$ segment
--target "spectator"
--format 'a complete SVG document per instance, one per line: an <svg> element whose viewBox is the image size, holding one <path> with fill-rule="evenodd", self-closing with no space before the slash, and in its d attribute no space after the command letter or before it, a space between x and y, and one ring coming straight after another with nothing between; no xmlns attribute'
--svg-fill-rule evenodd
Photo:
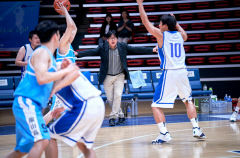
<svg viewBox="0 0 240 158"><path fill-rule="evenodd" d="M117 28L118 34L118 38L119 36L118 41L121 42L128 43L128 42L131 38L134 26L133 22L129 19L129 15L127 11L125 10L124 9L121 13L120 23L119 21L118 26L118 30Z"/></svg>
<svg viewBox="0 0 240 158"><path fill-rule="evenodd" d="M36 31L30 31L29 36L29 40L30 44L26 44L19 49L15 62L16 65L21 67L21 78L23 78L25 73L26 67L27 69L28 60L30 57L35 48L39 45L40 45L40 40L38 36Z"/></svg>
<svg viewBox="0 0 240 158"><path fill-rule="evenodd" d="M106 16L104 23L103 23L101 28L100 33L99 43L103 43L106 39L107 41L107 37L106 36L109 31L117 30L117 26L116 25L114 21L113 23L113 19L111 13L107 13Z"/></svg>
<svg viewBox="0 0 240 158"><path fill-rule="evenodd" d="M99 84L103 83L107 98L108 102L112 106L112 110L110 114L109 125L111 126L115 126L116 122L115 122L117 118L118 120L117 124L122 123L125 121L124 115L120 106L121 104L121 98L123 90L124 84L124 79L129 79L129 73L127 65L127 53L133 53L138 54L136 53L146 54L146 53L150 54L153 52L153 48L137 47L133 47L128 45L124 43L117 42L118 40L117 36L115 31L110 31L107 36L107 42L100 44L96 49L92 49L80 52L78 52L78 57L82 57L92 55L100 55L101 59L101 62L99 78Z"/></svg>

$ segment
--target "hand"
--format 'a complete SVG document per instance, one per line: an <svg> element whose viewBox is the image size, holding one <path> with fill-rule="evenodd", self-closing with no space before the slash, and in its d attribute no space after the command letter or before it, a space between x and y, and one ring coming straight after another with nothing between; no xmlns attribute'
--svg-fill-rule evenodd
<svg viewBox="0 0 240 158"><path fill-rule="evenodd" d="M72 63L70 59L64 58L61 64L61 69L64 69L65 68Z"/></svg>
<svg viewBox="0 0 240 158"><path fill-rule="evenodd" d="M59 108L55 108L51 113L51 114L53 118L58 118L65 109L64 107L57 107Z"/></svg>
<svg viewBox="0 0 240 158"><path fill-rule="evenodd" d="M65 7L61 1L59 1L56 3L59 9L60 11L61 9L61 14L62 12L64 16L65 15L67 11L66 7Z"/></svg>
<svg viewBox="0 0 240 158"><path fill-rule="evenodd" d="M156 46L153 48L153 52L158 53L158 46Z"/></svg>
<svg viewBox="0 0 240 158"><path fill-rule="evenodd" d="M144 3L143 2L144 0L136 0L138 4Z"/></svg>

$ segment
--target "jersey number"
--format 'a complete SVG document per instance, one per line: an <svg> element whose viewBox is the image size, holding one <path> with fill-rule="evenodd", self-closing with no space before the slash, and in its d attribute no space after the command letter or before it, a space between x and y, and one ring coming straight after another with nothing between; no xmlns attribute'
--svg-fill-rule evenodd
<svg viewBox="0 0 240 158"><path fill-rule="evenodd" d="M181 44L179 43L170 43L171 47L171 57L180 57L181 55Z"/></svg>

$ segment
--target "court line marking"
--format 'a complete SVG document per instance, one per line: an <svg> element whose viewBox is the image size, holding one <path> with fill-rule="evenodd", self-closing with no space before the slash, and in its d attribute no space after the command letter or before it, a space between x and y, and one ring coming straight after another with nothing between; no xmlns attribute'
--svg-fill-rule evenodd
<svg viewBox="0 0 240 158"><path fill-rule="evenodd" d="M156 134L151 134L139 136L130 138L123 139L115 141L101 145L97 147L94 147L93 150L97 150L111 145L126 141L137 139L150 136L154 135L158 135L158 133L154 133ZM210 127L202 127L205 129L217 128L219 127L230 126L229 124L227 125L216 126ZM189 128L191 129L187 128L189 129L185 129L172 131L170 132L172 133L186 131L191 130L193 129ZM76 158L81 158L85 155L81 154ZM203 122L209 122L207 121L200 121Z"/></svg>

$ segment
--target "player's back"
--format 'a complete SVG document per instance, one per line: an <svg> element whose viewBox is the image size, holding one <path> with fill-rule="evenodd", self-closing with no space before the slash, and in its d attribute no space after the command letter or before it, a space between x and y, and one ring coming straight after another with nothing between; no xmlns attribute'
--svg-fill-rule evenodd
<svg viewBox="0 0 240 158"><path fill-rule="evenodd" d="M56 56L56 60L57 62L61 62L64 58L67 58L71 60L73 64L74 62L75 64L75 56L73 48L71 45L72 44L70 44L68 52L64 53L65 54L60 54L59 51L59 47L57 50Z"/></svg>
<svg viewBox="0 0 240 158"><path fill-rule="evenodd" d="M30 44L26 44L24 45L25 51L25 55L23 59L23 61L28 61L34 50L33 49ZM21 78L23 78L25 74L26 68L27 70L27 64L26 66L22 66L21 69Z"/></svg>
<svg viewBox="0 0 240 158"><path fill-rule="evenodd" d="M158 49L159 53L159 57L161 61L160 69L181 69L186 67L185 62L185 51L183 45L184 41L182 37L180 32L174 31L167 31L163 32L163 47Z"/></svg>
<svg viewBox="0 0 240 158"><path fill-rule="evenodd" d="M53 82L48 83L43 85L39 85L39 84L36 77L35 71L30 61L32 56L31 56L28 63L26 71L25 76L21 81L18 86L14 93L14 97L21 96L28 98L36 102L43 108L45 108L47 105L48 100L50 95L51 89L52 91ZM48 70L48 72L55 72L56 70L56 62L52 54L48 48L44 46L40 46L42 47L38 47L32 54L33 55L35 51L39 50L40 49L47 49L48 52L51 58L51 65Z"/></svg>

